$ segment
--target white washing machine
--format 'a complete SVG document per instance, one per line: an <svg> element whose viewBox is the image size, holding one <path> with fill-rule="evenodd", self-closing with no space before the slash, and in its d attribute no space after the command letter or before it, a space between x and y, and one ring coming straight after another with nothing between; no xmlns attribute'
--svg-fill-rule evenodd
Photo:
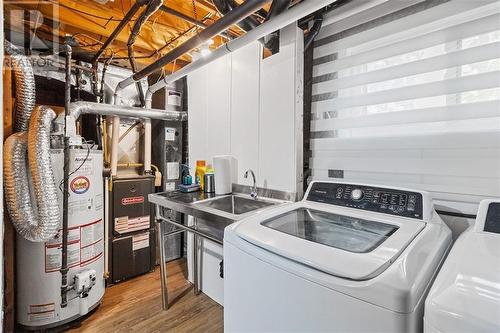
<svg viewBox="0 0 500 333"><path fill-rule="evenodd" d="M224 238L224 332L414 332L422 330L423 306L426 293L451 243L451 232L435 212L427 193L403 189L357 184L325 182L312 182L303 201L270 209L227 227Z"/></svg>
<svg viewBox="0 0 500 333"><path fill-rule="evenodd" d="M475 225L466 230L456 241L434 283L425 304L424 328L426 333L485 332L500 332L500 199L482 201L481 203Z"/></svg>

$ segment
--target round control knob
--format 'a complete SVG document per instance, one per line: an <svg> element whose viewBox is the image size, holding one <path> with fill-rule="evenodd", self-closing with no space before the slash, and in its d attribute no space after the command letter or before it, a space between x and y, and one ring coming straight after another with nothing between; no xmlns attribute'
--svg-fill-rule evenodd
<svg viewBox="0 0 500 333"><path fill-rule="evenodd" d="M363 191L360 189L354 189L351 193L351 198L354 200L361 200L363 197Z"/></svg>

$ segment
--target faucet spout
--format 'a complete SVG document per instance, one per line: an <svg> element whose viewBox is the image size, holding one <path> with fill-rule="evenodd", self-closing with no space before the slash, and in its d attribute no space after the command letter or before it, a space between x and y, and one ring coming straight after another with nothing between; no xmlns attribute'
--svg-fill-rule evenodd
<svg viewBox="0 0 500 333"><path fill-rule="evenodd" d="M245 172L244 177L245 179L248 178L248 177L249 172L252 176L253 180L253 186L250 194L252 198L257 199L257 193L256 178L254 173L253 170L250 169Z"/></svg>

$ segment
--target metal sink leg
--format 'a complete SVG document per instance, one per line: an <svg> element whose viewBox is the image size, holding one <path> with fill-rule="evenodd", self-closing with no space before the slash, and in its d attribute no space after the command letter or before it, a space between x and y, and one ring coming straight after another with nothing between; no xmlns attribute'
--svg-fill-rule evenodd
<svg viewBox="0 0 500 333"><path fill-rule="evenodd" d="M157 223L156 224L157 238L159 243L160 255L160 274L161 286L162 302L162 306L163 310L168 310L168 300L167 279L167 275L166 256L164 244L164 229L163 227L164 223L159 217L161 216L160 207L157 205L155 205L155 214Z"/></svg>
<svg viewBox="0 0 500 333"><path fill-rule="evenodd" d="M200 278L199 260L200 238L198 235L194 234L193 251L193 274L194 294L197 295L200 293L200 282L199 284ZM194 218L194 228L197 229L197 220L198 219Z"/></svg>

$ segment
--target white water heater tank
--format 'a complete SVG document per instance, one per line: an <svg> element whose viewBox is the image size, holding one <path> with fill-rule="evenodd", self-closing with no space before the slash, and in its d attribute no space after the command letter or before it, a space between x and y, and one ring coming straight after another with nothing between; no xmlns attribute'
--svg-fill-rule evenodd
<svg viewBox="0 0 500 333"><path fill-rule="evenodd" d="M58 326L79 318L98 306L104 294L105 285L104 272L104 248L103 183L102 179L103 163L102 150L86 149L70 149L70 174L68 185L69 199L68 267L68 282L70 289L67 296L68 302L67 307L61 308L61 243L62 237L61 232L53 239L44 243L30 242L18 235L16 247L16 291L17 295L16 310L17 321L24 329L37 330ZM51 149L51 155L56 185L62 188L63 168L63 149ZM61 222L62 220L62 192L58 190L58 198L61 209Z"/></svg>

